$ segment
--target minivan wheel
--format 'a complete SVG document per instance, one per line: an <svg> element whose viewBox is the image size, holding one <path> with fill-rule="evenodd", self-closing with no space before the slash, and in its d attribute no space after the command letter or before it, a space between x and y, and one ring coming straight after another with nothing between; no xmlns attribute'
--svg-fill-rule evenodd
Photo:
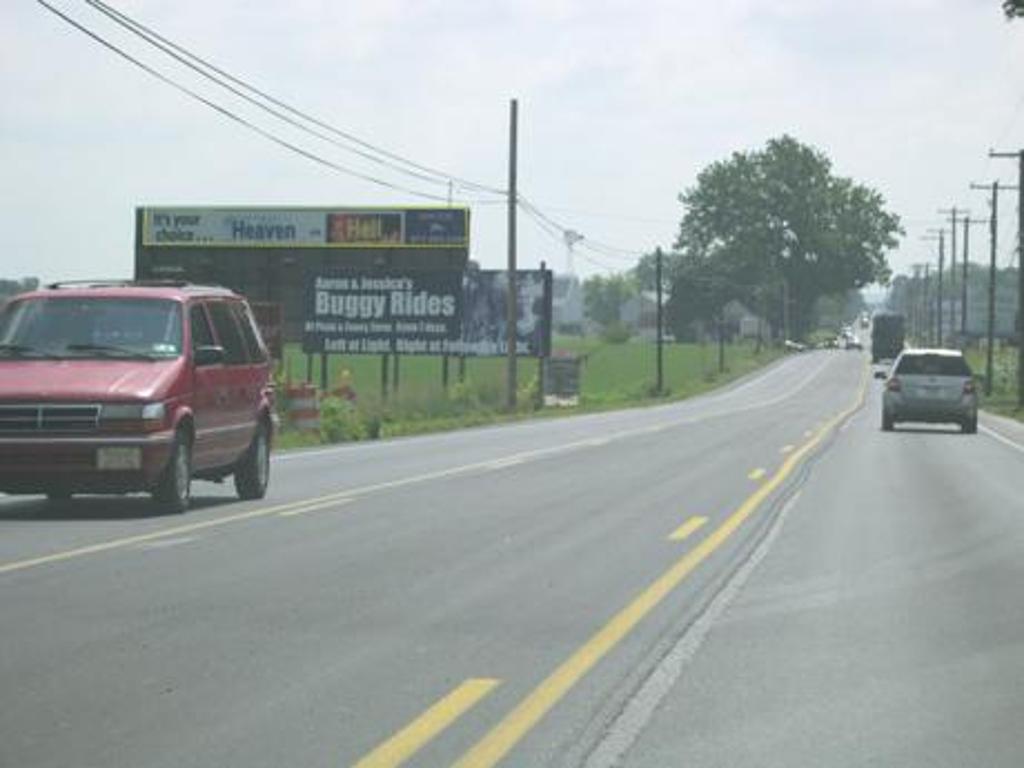
<svg viewBox="0 0 1024 768"><path fill-rule="evenodd" d="M973 434L977 433L977 416L975 416L962 422L961 429L964 434Z"/></svg>
<svg viewBox="0 0 1024 768"><path fill-rule="evenodd" d="M894 427L894 419L890 416L883 413L882 418L882 430L888 432L893 431Z"/></svg>
<svg viewBox="0 0 1024 768"><path fill-rule="evenodd" d="M234 481L237 494L242 500L251 500L260 499L265 496L269 482L270 460L270 449L268 429L265 424L260 424L249 447L234 473Z"/></svg>
<svg viewBox="0 0 1024 768"><path fill-rule="evenodd" d="M179 430L175 438L168 463L153 493L154 500L168 512L183 513L188 509L191 499L191 444L186 434Z"/></svg>

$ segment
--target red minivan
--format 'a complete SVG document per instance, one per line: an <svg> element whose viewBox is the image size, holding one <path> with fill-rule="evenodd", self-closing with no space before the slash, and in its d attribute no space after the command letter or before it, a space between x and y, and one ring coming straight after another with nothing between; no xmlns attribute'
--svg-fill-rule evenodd
<svg viewBox="0 0 1024 768"><path fill-rule="evenodd" d="M273 386L269 357L247 303L228 289L179 283L98 282L82 284L62 283L11 298L0 313L0 493L45 494L51 499L68 499L72 494L149 492L167 510L181 512L189 507L192 478L220 481L232 474L239 497L252 500L265 496L269 478L269 456L274 433Z"/></svg>

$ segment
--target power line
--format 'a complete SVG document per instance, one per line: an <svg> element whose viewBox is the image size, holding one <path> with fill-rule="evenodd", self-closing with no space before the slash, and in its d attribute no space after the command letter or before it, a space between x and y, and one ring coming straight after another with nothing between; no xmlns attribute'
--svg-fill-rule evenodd
<svg viewBox="0 0 1024 768"><path fill-rule="evenodd" d="M361 172L320 156L283 138L226 108L166 75L123 50L100 35L58 9L45 0L35 0L38 4L99 44L160 81L212 109L228 119L256 133L264 138L314 162L349 176L421 198L446 202L448 197L405 187Z"/></svg>
<svg viewBox="0 0 1024 768"><path fill-rule="evenodd" d="M463 189L506 195L505 190L482 184L418 163L379 147L290 105L219 67L122 12L99 0L84 0L87 4L172 58L237 96L291 125L335 146L381 165L431 183L444 184L451 182ZM361 147L368 151L355 148L313 129L289 115L297 117ZM244 92L255 94L280 109L276 109Z"/></svg>

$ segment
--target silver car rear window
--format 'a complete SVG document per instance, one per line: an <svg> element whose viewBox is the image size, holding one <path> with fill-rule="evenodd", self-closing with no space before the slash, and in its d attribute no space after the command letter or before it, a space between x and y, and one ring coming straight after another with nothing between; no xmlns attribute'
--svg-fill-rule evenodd
<svg viewBox="0 0 1024 768"><path fill-rule="evenodd" d="M971 371L964 358L957 356L925 354L905 355L901 358L896 371L897 375L962 376L967 377L971 376Z"/></svg>

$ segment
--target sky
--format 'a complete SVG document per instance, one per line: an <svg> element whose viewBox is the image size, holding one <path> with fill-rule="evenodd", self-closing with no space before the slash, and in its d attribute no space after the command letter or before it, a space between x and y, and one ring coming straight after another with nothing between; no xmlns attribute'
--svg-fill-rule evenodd
<svg viewBox="0 0 1024 768"><path fill-rule="evenodd" d="M672 244L683 210L677 199L705 165L787 133L828 153L836 172L877 189L904 222L906 236L889 261L897 272L934 257L935 245L921 236L946 221L937 211L955 204L987 217L987 196L969 189L970 182L1016 182L1016 163L987 158L988 150L1024 148L1024 21L1006 22L998 0L669 0L485 0L352 0L108 0L119 10L266 92L374 145L461 178L502 189L507 181L509 99L519 100L519 190L554 221L614 250L576 250L575 270L584 275L627 269L638 252ZM133 261L133 209L140 205L400 205L423 200L326 168L258 136L123 61L31 0L0 2L0 215L5 239L0 277L38 276L44 280L129 276ZM414 190L446 196L447 187L393 172L289 128L210 85L107 20L81 0L46 1L174 79L326 159ZM472 257L486 267L502 267L506 254L506 212L496 196L457 188L453 195L472 206ZM518 230L520 266L566 268L566 249L559 239L521 212ZM1012 260L1016 200L1008 193L1002 198L1001 264ZM987 231L975 226L973 258L987 258Z"/></svg>

